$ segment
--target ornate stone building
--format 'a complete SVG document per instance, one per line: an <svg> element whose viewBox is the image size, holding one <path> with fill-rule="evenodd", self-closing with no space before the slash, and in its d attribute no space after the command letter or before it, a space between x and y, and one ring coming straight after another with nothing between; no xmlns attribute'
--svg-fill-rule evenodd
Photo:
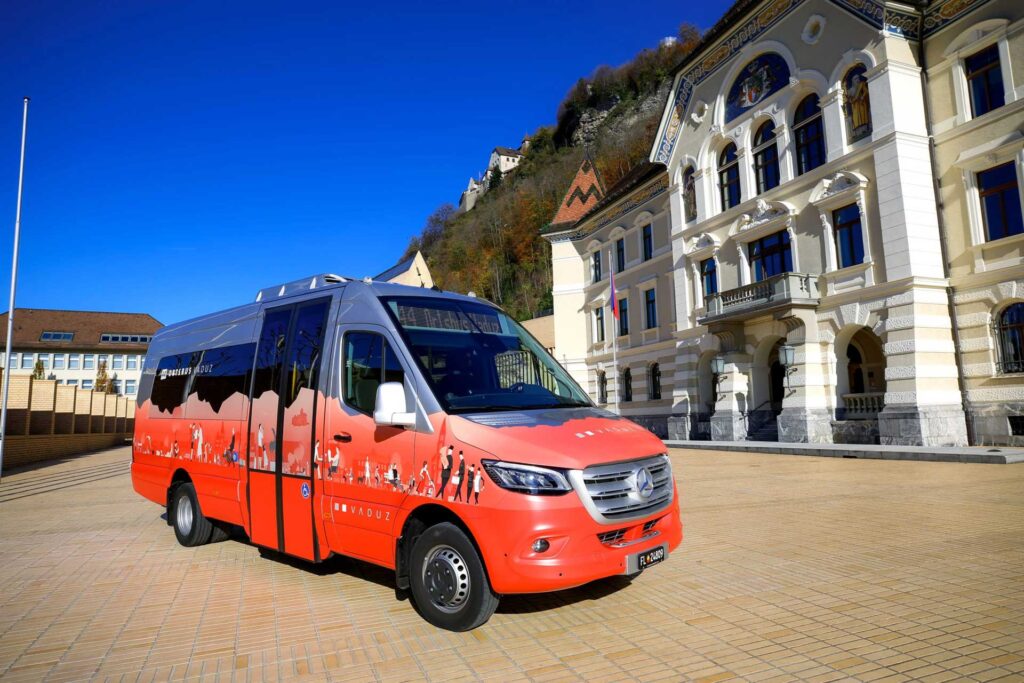
<svg viewBox="0 0 1024 683"><path fill-rule="evenodd" d="M643 424L659 435L667 436L668 420L672 413L675 351L672 254L667 193L668 177L661 163L642 163L605 192L590 158L585 158L545 236L552 244L554 279L555 355L598 404L611 407ZM613 283L617 308L612 310Z"/></svg>
<svg viewBox="0 0 1024 683"><path fill-rule="evenodd" d="M1024 226L1021 193L1024 157L1024 4L1014 0L939 0L907 6L868 0L739 0L678 69L650 160L667 166L671 259L658 274L672 285L674 362L662 383L672 391L668 429L675 438L940 445L1022 443L1024 427ZM607 249L612 237L593 229L593 238ZM581 272L594 245L577 250ZM601 353L588 348L585 363L590 368ZM567 286L555 268L555 293Z"/></svg>
<svg viewBox="0 0 1024 683"><path fill-rule="evenodd" d="M999 345L997 329L971 343L958 330L981 316L970 307L1015 296L1014 277L1020 278L1020 157L1011 150L1022 123L1011 60L1020 51L1023 5L1009 0L933 2L918 10L872 2L739 1L679 71L651 159L666 163L672 181L673 252L677 263L678 341L674 425L678 436L722 439L777 438L788 441L878 441L889 444L966 445L972 398L1004 397L1011 386L1020 391L1021 377L967 357L966 350ZM947 110L951 89L965 102L984 97L977 116ZM996 145L964 159L964 138L991 139L997 129ZM972 165L971 160L995 150L1009 161L992 179L984 173L998 160ZM987 373L983 381L999 387L966 389L975 375ZM958 275L982 287L956 292ZM974 441L994 439L994 420ZM1000 224L986 236L978 227L987 221ZM1002 266L993 274L989 256ZM990 402L975 410L994 412ZM962 301L963 315L950 302Z"/></svg>

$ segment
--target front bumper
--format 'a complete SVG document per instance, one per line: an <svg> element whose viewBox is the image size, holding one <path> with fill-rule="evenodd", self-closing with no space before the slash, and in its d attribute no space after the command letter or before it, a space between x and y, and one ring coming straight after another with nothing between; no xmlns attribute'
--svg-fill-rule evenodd
<svg viewBox="0 0 1024 683"><path fill-rule="evenodd" d="M575 493L557 497L538 497L515 494L503 496L504 508L521 502L528 508L501 510L493 519L488 515L475 520L477 528L494 525L495 529L473 528L486 563L493 589L501 594L546 592L578 586L598 579L637 572L636 555L663 545L668 554L680 544L683 536L677 490L667 507L646 517L616 525L604 525L596 522ZM547 539L551 546L545 553L535 553L531 547L534 541L541 538Z"/></svg>

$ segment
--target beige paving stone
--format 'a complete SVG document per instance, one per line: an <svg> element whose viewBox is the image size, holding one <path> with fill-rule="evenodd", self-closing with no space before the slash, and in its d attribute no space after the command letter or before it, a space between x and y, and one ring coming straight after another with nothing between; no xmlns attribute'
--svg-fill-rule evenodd
<svg viewBox="0 0 1024 683"><path fill-rule="evenodd" d="M7 475L0 484L0 495L12 485L33 495L0 503L0 679L5 681L165 680L269 681L282 680L588 681L765 680L1021 680L1024 673L1024 582L1019 571L1024 539L1024 467L878 461L680 451L671 454L681 489L686 538L683 547L666 562L629 583L597 584L561 593L508 597L487 626L465 635L439 631L422 622L408 601L395 600L392 576L383 569L340 558L320 567L268 556L238 538L195 549L180 548L156 507L133 494L123 448ZM123 475L89 482L91 468L120 465ZM55 492L41 485L54 476L81 482Z"/></svg>

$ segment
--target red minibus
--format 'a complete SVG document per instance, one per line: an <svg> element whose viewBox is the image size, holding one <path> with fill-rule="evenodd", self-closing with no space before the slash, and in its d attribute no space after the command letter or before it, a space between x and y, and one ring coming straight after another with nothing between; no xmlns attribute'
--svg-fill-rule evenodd
<svg viewBox="0 0 1024 683"><path fill-rule="evenodd" d="M502 594L553 591L616 575L632 576L663 560L682 540L677 490L664 444L643 427L596 407L559 364L519 324L491 303L469 296L326 274L261 290L253 303L166 327L156 333L147 353L138 397L132 455L132 482L136 492L163 506L180 544L192 547L225 537L230 524L241 528L254 544L316 563L340 554L395 569L397 586L408 591L418 612L430 623L451 630L475 629L492 615Z"/></svg>

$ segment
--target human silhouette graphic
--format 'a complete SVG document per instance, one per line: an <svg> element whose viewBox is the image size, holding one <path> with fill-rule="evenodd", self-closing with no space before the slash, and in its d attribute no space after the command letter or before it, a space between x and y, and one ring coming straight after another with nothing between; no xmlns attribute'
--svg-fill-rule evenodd
<svg viewBox="0 0 1024 683"><path fill-rule="evenodd" d="M439 488L435 497L443 498L446 487L450 477L453 464L453 446L450 445L447 450L444 463L442 467L441 476L441 480Z"/></svg>
<svg viewBox="0 0 1024 683"><path fill-rule="evenodd" d="M475 505L479 503L479 494L483 487L484 482L483 479L483 467L481 464L476 470L473 480L472 487ZM471 472L472 474L472 467Z"/></svg>
<svg viewBox="0 0 1024 683"><path fill-rule="evenodd" d="M462 492L463 486L466 482L465 472L466 473L463 451L460 450L459 455L459 467L455 478L453 482L455 486L455 494L453 498L453 502L457 500L462 501Z"/></svg>

